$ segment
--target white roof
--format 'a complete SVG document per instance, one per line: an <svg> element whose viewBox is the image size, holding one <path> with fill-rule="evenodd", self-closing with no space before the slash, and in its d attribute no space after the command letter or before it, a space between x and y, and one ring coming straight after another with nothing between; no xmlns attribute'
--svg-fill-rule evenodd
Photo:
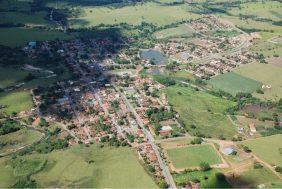
<svg viewBox="0 0 282 189"><path fill-rule="evenodd" d="M171 126L162 126L161 130L166 131L172 130Z"/></svg>

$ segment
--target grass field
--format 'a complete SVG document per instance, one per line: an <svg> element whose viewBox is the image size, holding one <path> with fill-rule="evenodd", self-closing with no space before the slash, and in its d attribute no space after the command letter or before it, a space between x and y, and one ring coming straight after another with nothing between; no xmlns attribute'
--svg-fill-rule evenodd
<svg viewBox="0 0 282 189"><path fill-rule="evenodd" d="M203 188L230 188L230 186L227 181L223 180L218 180L216 176L217 171L215 170L210 170L208 171L196 171L180 174L173 175L173 177L177 185L182 185L182 183L186 183L190 181L194 181L196 180L200 181L200 187Z"/></svg>
<svg viewBox="0 0 282 189"><path fill-rule="evenodd" d="M194 167L198 167L202 161L210 164L211 165L218 164L222 163L220 158L215 151L215 150L212 146L207 144L208 145L199 145L183 147L171 149L167 149L167 151L169 158L172 162L173 166L178 169L182 169Z"/></svg>
<svg viewBox="0 0 282 189"><path fill-rule="evenodd" d="M35 29L17 28L0 28L0 43L1 45L12 46L12 47L17 46L22 46L27 44L28 42L33 41L51 40L60 39L69 39L73 37L72 35L69 35L59 31L49 31L41 29Z"/></svg>
<svg viewBox="0 0 282 189"><path fill-rule="evenodd" d="M252 168L249 170L244 172L237 178L239 181L241 185L245 185L257 188L260 184L265 184L266 188L281 188L276 186L279 182L281 185L281 180L269 170L265 168L258 169L254 169ZM276 183L276 185L271 185L272 183Z"/></svg>
<svg viewBox="0 0 282 189"><path fill-rule="evenodd" d="M34 130L23 129L19 130L19 131L4 135L0 136L0 142L6 144L4 147L0 147L0 154L4 153L8 153L13 151L22 146L28 145L33 143L34 142L39 140L42 136L42 134L38 131Z"/></svg>
<svg viewBox="0 0 282 189"><path fill-rule="evenodd" d="M0 88L4 88L15 85L19 82L23 80L28 74L28 72L24 71L9 67L0 67Z"/></svg>
<svg viewBox="0 0 282 189"><path fill-rule="evenodd" d="M238 16L239 14L246 15L252 15L258 18L270 19L274 21L278 21L282 19L281 9L282 7L281 3L274 1L267 1L267 3L263 2L254 2L244 3L239 7L241 8L235 7L228 11L230 13Z"/></svg>
<svg viewBox="0 0 282 189"><path fill-rule="evenodd" d="M174 87L169 87L162 91L166 93L169 102L177 112L178 112L183 123L188 132L194 135L203 134L206 136L217 137L221 135L227 138L231 138L232 136L236 134L236 128L224 113L226 109L230 107L235 106L235 103L227 100L222 99L206 93L197 91L187 87L173 86ZM196 126L194 128L190 126Z"/></svg>
<svg viewBox="0 0 282 189"><path fill-rule="evenodd" d="M192 37L194 33L195 34L194 30L190 28L187 24L182 24L178 26L177 27L165 29L154 33L154 35L157 39L161 39L175 37Z"/></svg>
<svg viewBox="0 0 282 189"><path fill-rule="evenodd" d="M156 184L146 172L140 164L137 155L132 149L126 148L119 148L105 147L103 148L93 145L90 147L78 146L62 151L58 151L47 154L37 154L21 157L23 164L18 168L17 172L25 172L19 168L32 169L28 166L29 162L37 160L47 161L45 167L37 173L33 174L32 178L35 180L39 187L55 187L90 188L157 188ZM15 173L15 169L10 168L11 162L5 163L3 159L0 159L0 171L1 187L10 187L13 183L12 179L15 181L18 175Z"/></svg>
<svg viewBox="0 0 282 189"><path fill-rule="evenodd" d="M259 139L248 140L241 143L249 147L253 152L254 153L263 160L271 164L276 165L282 166L281 150L279 149L282 149L282 142L281 144L282 139L282 135L281 134L279 135L275 135L267 137L257 138Z"/></svg>
<svg viewBox="0 0 282 189"><path fill-rule="evenodd" d="M137 25L143 22L151 23L159 26L166 25L177 22L178 21L197 18L199 15L189 12L189 7L185 5L168 6L156 3L150 2L145 3L139 3L135 5L129 5L124 7L118 8L96 7L80 7L83 11L82 15L75 19L70 20L72 27L78 28L81 27L86 27L95 26L101 24L110 24L110 25L114 24L125 23Z"/></svg>
<svg viewBox="0 0 282 189"><path fill-rule="evenodd" d="M177 140L161 141L160 143L161 147L165 149L176 148L176 147L189 145L191 143L191 139L177 139Z"/></svg>
<svg viewBox="0 0 282 189"><path fill-rule="evenodd" d="M261 88L262 84L259 82L253 79L248 78L238 74L231 72L223 74L222 74L212 78L212 79L207 82L215 89L218 90L222 90L229 93L233 95L235 95L239 92L246 92L251 93Z"/></svg>
<svg viewBox="0 0 282 189"><path fill-rule="evenodd" d="M1 105L5 105L8 107L1 109L0 110L0 111L10 114L14 112L18 113L22 111L28 110L28 109L32 108L33 105L32 98L28 91L13 91L15 92L6 93L8 92L2 93L0 93L0 103Z"/></svg>
<svg viewBox="0 0 282 189"><path fill-rule="evenodd" d="M40 12L30 13L14 12L0 12L0 23L11 23L18 24L35 25L46 25L50 24L45 17L47 17L47 12L42 11Z"/></svg>
<svg viewBox="0 0 282 189"><path fill-rule="evenodd" d="M271 85L271 89L264 89L264 94L257 94L256 92L255 96L264 99L279 100L282 96L282 87L281 83L282 79L282 67L280 67L269 64L253 63L255 64L250 64L243 66L238 69L235 70L235 73L239 74L244 76L258 81L264 84L265 85Z"/></svg>

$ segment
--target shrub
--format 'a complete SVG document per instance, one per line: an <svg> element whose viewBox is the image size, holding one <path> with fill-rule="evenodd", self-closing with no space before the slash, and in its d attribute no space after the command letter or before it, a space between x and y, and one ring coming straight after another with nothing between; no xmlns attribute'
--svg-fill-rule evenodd
<svg viewBox="0 0 282 189"><path fill-rule="evenodd" d="M200 169L203 171L207 171L211 169L210 165L206 162L201 162L200 165Z"/></svg>

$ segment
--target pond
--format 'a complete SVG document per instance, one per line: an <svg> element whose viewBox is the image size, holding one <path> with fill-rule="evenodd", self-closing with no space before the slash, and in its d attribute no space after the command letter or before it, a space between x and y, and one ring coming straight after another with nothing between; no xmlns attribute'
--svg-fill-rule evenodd
<svg viewBox="0 0 282 189"><path fill-rule="evenodd" d="M140 57L143 59L151 60L157 65L165 65L167 63L167 59L164 54L156 50L151 50L152 49L148 50L140 50Z"/></svg>

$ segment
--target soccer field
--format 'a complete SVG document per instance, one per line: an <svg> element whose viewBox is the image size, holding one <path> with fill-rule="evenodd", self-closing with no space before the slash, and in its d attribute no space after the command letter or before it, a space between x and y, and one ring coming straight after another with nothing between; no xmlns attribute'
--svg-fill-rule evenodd
<svg viewBox="0 0 282 189"><path fill-rule="evenodd" d="M208 144L204 144L206 145L199 145L183 147L171 149L167 149L167 151L169 158L172 162L173 166L178 169L183 169L185 168L198 167L202 161L210 164L211 165L218 164L222 163L220 158L213 147Z"/></svg>

